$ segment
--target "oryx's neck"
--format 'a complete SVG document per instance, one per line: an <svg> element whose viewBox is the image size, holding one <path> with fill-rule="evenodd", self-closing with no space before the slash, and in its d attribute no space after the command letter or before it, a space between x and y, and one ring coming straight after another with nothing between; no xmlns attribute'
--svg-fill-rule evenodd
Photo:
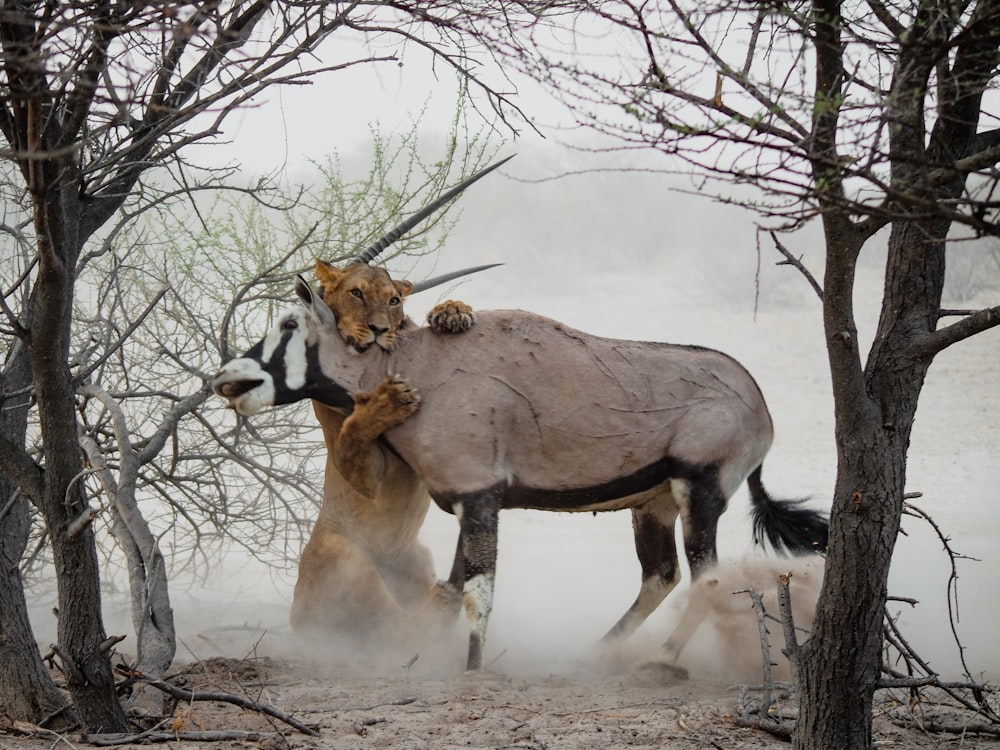
<svg viewBox="0 0 1000 750"><path fill-rule="evenodd" d="M342 412L349 412L353 405L350 396L372 390L388 376L396 373L392 368L393 354L374 346L363 352L358 352L343 344L338 335L330 337L316 345L313 350L323 377L316 384L317 395L315 399Z"/></svg>

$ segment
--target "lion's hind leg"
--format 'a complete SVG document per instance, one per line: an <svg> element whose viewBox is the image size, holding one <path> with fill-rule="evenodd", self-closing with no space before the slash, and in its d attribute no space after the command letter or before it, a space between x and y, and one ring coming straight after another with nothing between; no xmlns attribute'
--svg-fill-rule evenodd
<svg viewBox="0 0 1000 750"><path fill-rule="evenodd" d="M398 603L365 549L347 536L326 526L317 525L302 553L293 599L290 618L293 631L304 636L319 636L339 634L365 640L396 640L408 619L407 611Z"/></svg>

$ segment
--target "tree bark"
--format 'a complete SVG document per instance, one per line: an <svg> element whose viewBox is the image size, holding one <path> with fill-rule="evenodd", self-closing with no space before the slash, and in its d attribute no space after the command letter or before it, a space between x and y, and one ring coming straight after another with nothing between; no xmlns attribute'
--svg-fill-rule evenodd
<svg viewBox="0 0 1000 750"><path fill-rule="evenodd" d="M59 730L75 723L75 717L64 694L60 692L50 678L32 633L19 565L27 544L31 523L29 500L6 471L0 471L0 666L0 706L5 714L13 719L39 724L52 715L48 727ZM0 393L19 394L4 399L0 411L0 436L16 445L24 445L30 397L26 390L31 385L31 372L25 347L19 342L13 346L0 376Z"/></svg>
<svg viewBox="0 0 1000 750"><path fill-rule="evenodd" d="M44 456L44 484L38 503L51 541L58 586L58 650L63 658L66 680L78 717L88 731L125 731L126 716L116 695L109 655L101 646L106 639L101 611L99 566L91 523L85 522L91 512L81 482L83 463L76 430L75 393L69 361L75 270L81 247L80 227L79 174L69 160L53 159L28 166L38 248L39 269L29 303L32 325L27 339Z"/></svg>

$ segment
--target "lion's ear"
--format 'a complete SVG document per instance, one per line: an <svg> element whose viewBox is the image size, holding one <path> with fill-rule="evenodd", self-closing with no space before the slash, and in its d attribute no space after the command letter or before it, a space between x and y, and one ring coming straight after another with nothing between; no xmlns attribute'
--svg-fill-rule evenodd
<svg viewBox="0 0 1000 750"><path fill-rule="evenodd" d="M405 298L413 291L413 284L406 280L394 280L393 283L396 290L400 297Z"/></svg>
<svg viewBox="0 0 1000 750"><path fill-rule="evenodd" d="M327 285L334 287L343 278L344 272L329 262L319 259L315 265L315 273L317 278L324 287Z"/></svg>

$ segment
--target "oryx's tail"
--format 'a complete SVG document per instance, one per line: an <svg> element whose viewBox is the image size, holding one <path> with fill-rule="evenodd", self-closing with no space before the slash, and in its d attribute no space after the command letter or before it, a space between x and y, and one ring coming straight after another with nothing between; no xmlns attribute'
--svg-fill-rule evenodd
<svg viewBox="0 0 1000 750"><path fill-rule="evenodd" d="M795 554L826 551L828 539L828 522L825 514L802 507L803 500L776 500L770 497L763 486L761 479L762 466L758 466L747 478L752 503L753 535L755 543L762 543L765 538L775 550L782 553Z"/></svg>

